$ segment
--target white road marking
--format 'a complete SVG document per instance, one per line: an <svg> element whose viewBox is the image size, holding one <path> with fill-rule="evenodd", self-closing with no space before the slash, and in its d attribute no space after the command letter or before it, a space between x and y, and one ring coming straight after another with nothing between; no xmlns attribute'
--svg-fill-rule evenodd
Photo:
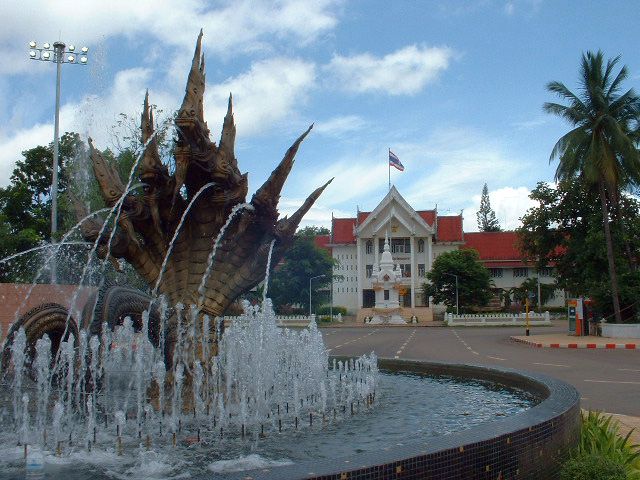
<svg viewBox="0 0 640 480"><path fill-rule="evenodd" d="M531 363L535 365L548 366L561 367L570 368L570 365L557 364L543 363L533 362Z"/></svg>
<svg viewBox="0 0 640 480"><path fill-rule="evenodd" d="M492 356L487 356L487 358L488 358L501 361L506 361L506 359L504 358Z"/></svg>
<svg viewBox="0 0 640 480"><path fill-rule="evenodd" d="M637 372L640 372L640 369L618 369L618 371Z"/></svg>
<svg viewBox="0 0 640 480"><path fill-rule="evenodd" d="M396 353L397 354L393 357L397 359L407 345L409 343L416 332L417 331L415 328L404 343Z"/></svg>
<svg viewBox="0 0 640 480"><path fill-rule="evenodd" d="M640 385L640 382L636 381L623 381L603 380L598 380L586 379L583 381L593 383L604 383L623 384L627 384Z"/></svg>

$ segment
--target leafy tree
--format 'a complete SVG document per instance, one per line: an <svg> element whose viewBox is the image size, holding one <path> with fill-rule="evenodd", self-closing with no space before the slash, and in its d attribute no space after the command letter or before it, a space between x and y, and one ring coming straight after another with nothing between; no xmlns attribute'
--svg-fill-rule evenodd
<svg viewBox="0 0 640 480"><path fill-rule="evenodd" d="M433 263L431 271L427 275L428 283L423 284L423 293L426 304L429 297L433 297L433 301L437 303L443 303L451 308L456 306L456 280L453 275L458 276L458 300L460 307L483 306L487 304L492 295L489 271L479 262L479 253L473 249L462 249L443 253L437 257Z"/></svg>
<svg viewBox="0 0 640 480"><path fill-rule="evenodd" d="M311 295L313 307L317 307L323 303L322 295L317 291L331 283L332 270L334 265L334 261L326 250L316 247L314 242L316 227L306 227L296 234L292 247L285 253L282 263L274 269L271 278L268 293L277 309L286 306L302 306L307 312L309 308L309 282L310 278L324 275L324 277L314 279L311 284Z"/></svg>
<svg viewBox="0 0 640 480"><path fill-rule="evenodd" d="M306 227L299 229L296 233L297 236L307 238L314 238L319 235L329 235L330 231L326 227L310 226L306 226Z"/></svg>
<svg viewBox="0 0 640 480"><path fill-rule="evenodd" d="M502 230L496 217L495 211L491 208L487 184L485 182L482 192L480 207L477 213L478 229L483 232L497 232Z"/></svg>
<svg viewBox="0 0 640 480"><path fill-rule="evenodd" d="M529 298L530 308L538 307L538 278L526 278L519 287L514 287L508 290L511 296L512 296L514 301L524 304L527 298ZM542 305L548 302L553 296L555 289L555 285L540 283L540 294L542 301Z"/></svg>
<svg viewBox="0 0 640 480"><path fill-rule="evenodd" d="M640 156L634 142L637 138L640 109L640 100L632 90L620 93L621 84L628 76L627 68L623 66L615 77L613 71L619 60L619 56L604 63L603 52L583 54L580 72L580 92L577 96L562 83L555 81L548 84L547 89L567 101L568 105L545 103L544 108L547 112L560 116L571 124L572 129L558 140L551 153L550 160L559 159L559 164L555 173L556 181L580 176L589 184L595 185L598 189L605 243L607 248L607 263L611 285L612 302L616 321L621 320L619 299L620 295L611 228L611 208L616 215L620 190L640 184Z"/></svg>
<svg viewBox="0 0 640 480"><path fill-rule="evenodd" d="M46 146L38 146L22 152L23 158L17 161L8 186L0 189L0 259L37 246L41 243L51 241L51 202L50 197L53 155L53 144ZM81 142L78 135L74 133L65 133L59 140L59 192L64 193L68 187L69 179L66 170L67 163L74 157L77 147ZM0 280L7 281L23 280L32 268L25 269L24 258L10 264L4 263L0 264ZM68 213L67 205L61 199L58 209L58 223L63 224L62 220Z"/></svg>
<svg viewBox="0 0 640 480"><path fill-rule="evenodd" d="M597 187L579 178L572 178L558 182L556 189L541 181L529 196L539 205L528 210L521 220L523 225L518 229L520 249L526 257L536 262L539 269L551 263L555 265L557 286L574 294L591 297L602 314L608 316L614 313L611 292L612 286L607 275L602 275L608 269L607 249L602 226L602 214L598 204L599 192ZM615 265L621 282L619 291L623 318L634 318L634 306L640 286L640 275L626 257L626 244L634 251L640 250L640 203L629 195L621 194L618 208L621 221L611 224Z"/></svg>

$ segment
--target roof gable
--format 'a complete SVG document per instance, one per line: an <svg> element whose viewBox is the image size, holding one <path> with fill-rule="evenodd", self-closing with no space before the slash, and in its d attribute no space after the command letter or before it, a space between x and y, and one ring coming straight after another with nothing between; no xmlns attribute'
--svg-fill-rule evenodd
<svg viewBox="0 0 640 480"><path fill-rule="evenodd" d="M430 234L434 234L434 228L425 221L423 217L414 210L399 193L395 186L392 186L388 193L373 211L365 216L363 211L358 216L363 215L364 221L357 226L356 234L360 235L364 230L371 229L374 234L379 232L392 218L398 219L411 233L415 233L415 224L426 233Z"/></svg>

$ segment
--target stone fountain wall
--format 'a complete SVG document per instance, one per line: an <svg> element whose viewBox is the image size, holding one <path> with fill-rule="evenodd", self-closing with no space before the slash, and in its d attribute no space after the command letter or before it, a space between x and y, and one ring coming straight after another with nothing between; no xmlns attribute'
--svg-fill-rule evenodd
<svg viewBox="0 0 640 480"><path fill-rule="evenodd" d="M33 308L44 303L57 303L70 310L72 297L78 286L74 285L60 285L38 284L34 285L26 284L0 283L0 323L2 338L6 335L10 325L19 317ZM90 294L94 292L94 287L81 287L72 315L74 319L80 319L80 313ZM27 297L30 289L32 289L31 294Z"/></svg>

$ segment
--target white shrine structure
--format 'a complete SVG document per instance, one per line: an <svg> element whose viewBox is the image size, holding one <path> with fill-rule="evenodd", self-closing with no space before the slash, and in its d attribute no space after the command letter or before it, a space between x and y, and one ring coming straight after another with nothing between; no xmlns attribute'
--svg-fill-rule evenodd
<svg viewBox="0 0 640 480"><path fill-rule="evenodd" d="M375 303L373 309L373 316L369 323L374 324L402 324L406 323L400 313L401 312L399 299L401 286L402 274L399 264L394 266L389 244L389 239L387 234L385 241L379 265L374 263L371 282L375 295Z"/></svg>

